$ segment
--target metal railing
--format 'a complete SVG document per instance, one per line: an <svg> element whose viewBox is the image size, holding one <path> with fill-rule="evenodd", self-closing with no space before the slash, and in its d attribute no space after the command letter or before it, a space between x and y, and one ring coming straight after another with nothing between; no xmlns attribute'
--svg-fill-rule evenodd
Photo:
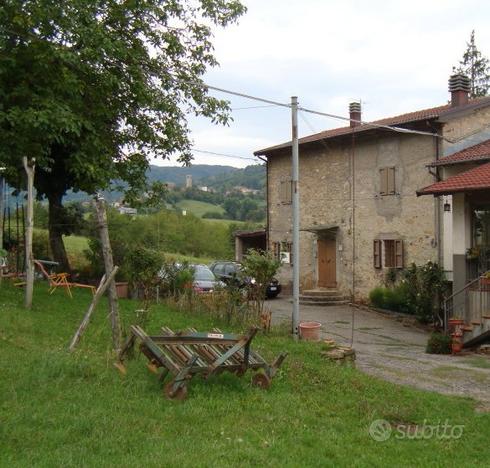
<svg viewBox="0 0 490 468"><path fill-rule="evenodd" d="M482 323L483 317L490 308L490 280L487 276L489 272L487 272L469 282L462 288L444 300L443 304L444 314L444 330L448 331L448 321L452 318L460 318L464 320L465 324L470 324L474 322Z"/></svg>

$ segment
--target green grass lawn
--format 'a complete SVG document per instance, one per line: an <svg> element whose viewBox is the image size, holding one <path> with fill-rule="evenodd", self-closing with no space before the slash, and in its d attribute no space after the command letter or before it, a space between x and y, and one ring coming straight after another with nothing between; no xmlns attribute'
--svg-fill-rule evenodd
<svg viewBox="0 0 490 468"><path fill-rule="evenodd" d="M220 206L200 201L192 200L183 200L178 202L176 206L181 210L185 210L189 213L191 213L198 217L202 217L206 212L216 212L222 214L224 213L224 209Z"/></svg>
<svg viewBox="0 0 490 468"><path fill-rule="evenodd" d="M320 357L320 344L295 342L277 332L256 338L255 346L269 359L286 349L290 354L268 392L251 387L249 372L243 379L225 373L206 382L196 378L190 383L188 400L184 402L166 401L158 379L146 369L146 359L139 355L128 364L128 374L123 378L113 367L106 304L100 305L76 352L71 355L65 350L90 301L90 295L78 289L72 301L59 290L49 297L44 282L36 286L33 311L22 309L22 290L12 288L4 282L0 291L0 466L156 466L322 466L488 466L489 454L490 414L475 413L473 400L449 397L391 384L366 375L354 369L330 363ZM385 442L376 442L369 437L368 429L372 421L380 418L403 424L439 424L464 425L464 434L459 440L399 440L393 437ZM162 324L178 330L190 325L205 331L213 325L208 317L177 313L157 304L153 308L147 332L156 332ZM137 303L126 300L119 303L125 328L132 322Z"/></svg>

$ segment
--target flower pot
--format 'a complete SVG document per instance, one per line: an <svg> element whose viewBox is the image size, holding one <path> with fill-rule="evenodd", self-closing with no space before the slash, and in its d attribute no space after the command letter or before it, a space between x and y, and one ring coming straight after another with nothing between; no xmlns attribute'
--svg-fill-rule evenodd
<svg viewBox="0 0 490 468"><path fill-rule="evenodd" d="M456 354L461 352L463 347L463 344L460 339L453 339L451 346L452 354Z"/></svg>
<svg viewBox="0 0 490 468"><path fill-rule="evenodd" d="M128 282L116 282L116 287L117 297L120 298L127 298L128 296Z"/></svg>
<svg viewBox="0 0 490 468"><path fill-rule="evenodd" d="M300 322L299 327L300 337L307 341L320 341L320 333L321 323L314 321L308 322Z"/></svg>

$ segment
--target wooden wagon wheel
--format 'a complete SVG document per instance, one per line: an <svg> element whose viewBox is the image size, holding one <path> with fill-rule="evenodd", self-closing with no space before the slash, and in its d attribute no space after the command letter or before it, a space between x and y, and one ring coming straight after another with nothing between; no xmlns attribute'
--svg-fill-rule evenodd
<svg viewBox="0 0 490 468"><path fill-rule="evenodd" d="M262 389L266 389L270 388L271 384L271 379L265 374L260 372L255 374L252 378L252 385L258 387Z"/></svg>
<svg viewBox="0 0 490 468"><path fill-rule="evenodd" d="M166 397L171 400L177 400L181 401L186 399L188 393L187 386L185 385L179 387L176 391L172 393L173 386L174 382L170 382L164 385L164 392Z"/></svg>

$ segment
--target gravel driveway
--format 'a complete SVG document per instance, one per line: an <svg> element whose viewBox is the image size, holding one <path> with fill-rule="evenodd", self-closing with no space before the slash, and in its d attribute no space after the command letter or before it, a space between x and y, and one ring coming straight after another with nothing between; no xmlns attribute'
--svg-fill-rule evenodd
<svg viewBox="0 0 490 468"><path fill-rule="evenodd" d="M428 337L428 333L402 321L376 312L348 306L300 306L301 321L315 320L322 323L322 334L324 338L330 338L342 345L351 345L352 319L354 317L353 345L357 357L356 362L359 369L365 372L396 383L447 394L472 397L480 402L479 409L490 411L490 356L470 353L458 356L425 354L425 347ZM272 320L275 324L285 321L290 321L292 304L289 298L279 298L266 302L267 306L272 310Z"/></svg>

